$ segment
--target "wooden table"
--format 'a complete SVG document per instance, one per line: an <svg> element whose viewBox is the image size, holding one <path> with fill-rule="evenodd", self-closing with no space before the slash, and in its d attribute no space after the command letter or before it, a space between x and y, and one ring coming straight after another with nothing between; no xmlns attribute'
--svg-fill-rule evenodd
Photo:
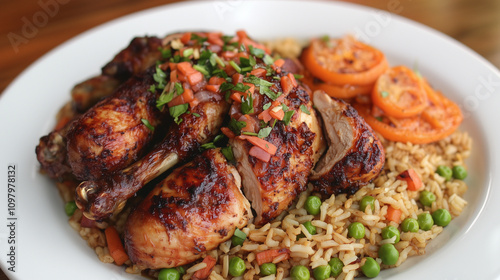
<svg viewBox="0 0 500 280"><path fill-rule="evenodd" d="M180 2L179 0L145 0L141 1L125 0L42 0L38 1L18 0L1 0L0 5L2 23L0 27L0 93L4 90L24 69L48 51L67 40L84 31L108 21L133 12L169 3ZM452 37L466 45L500 68L500 1L496 0L359 0L352 0L352 2L377 8L392 12L419 22L438 30ZM33 23L34 19L39 26L34 30L26 29L27 22ZM8 279L0 271L0 280ZM48 3L58 3L50 8ZM44 8L40 3L46 3ZM221 2L230 0L218 0ZM25 263L24 269L28 269Z"/></svg>

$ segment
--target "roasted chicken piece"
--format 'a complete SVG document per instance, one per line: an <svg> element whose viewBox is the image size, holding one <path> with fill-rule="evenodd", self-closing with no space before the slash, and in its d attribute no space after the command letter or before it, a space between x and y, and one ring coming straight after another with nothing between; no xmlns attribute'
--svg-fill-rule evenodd
<svg viewBox="0 0 500 280"><path fill-rule="evenodd" d="M187 164L174 170L168 177L159 183L129 216L125 226L124 237L124 244L131 261L142 269L150 268L154 269L174 267L190 263L200 258L204 252L217 248L219 244L231 238L236 228L243 228L252 216L249 202L243 195L240 189L241 179L235 168L227 162L222 153L217 149L210 149L199 155Z"/></svg>
<svg viewBox="0 0 500 280"><path fill-rule="evenodd" d="M187 160L200 150L201 145L211 141L219 132L223 121L229 109L229 104L221 96L216 94L205 93L205 100L196 106L188 113L181 115L183 121L178 124L172 122L163 141L141 159L125 169L95 181L83 181L76 190L76 203L88 218L98 220L102 219L122 209L126 201L145 185L152 180L176 164Z"/></svg>
<svg viewBox="0 0 500 280"><path fill-rule="evenodd" d="M91 78L76 85L71 91L72 100L61 109L57 118L57 124L53 131L47 135L42 137L35 151L42 170L52 178L62 178L64 175L71 174L71 168L67 160L67 147L66 134L72 121L98 102L99 100L112 94L116 88L126 80L132 76L140 73L154 64L157 59L161 58L161 53L158 49L162 43L161 39L154 37L139 37L133 39L129 45L121 51L108 63L103 67L101 75ZM172 38L171 35L166 38Z"/></svg>
<svg viewBox="0 0 500 280"><path fill-rule="evenodd" d="M326 195L344 193L349 194L353 194L361 187L369 183L380 173L385 163L385 154L384 149L380 141L369 125L358 114L354 108L342 100L330 98L324 91L315 91L313 99L315 106L322 116L324 132L328 143L328 149L320 160L310 176L310 181L314 186L315 190Z"/></svg>
<svg viewBox="0 0 500 280"><path fill-rule="evenodd" d="M82 180L96 180L122 169L134 162L143 155L154 134L150 126L155 127L159 125L166 115L156 108L157 93L149 91L150 86L155 83L153 78L155 67L146 70L143 74L133 77L118 88L114 94L101 101L85 113L72 124L67 134L67 144L68 160L75 178Z"/></svg>
<svg viewBox="0 0 500 280"><path fill-rule="evenodd" d="M76 85L71 92L73 105L77 111L83 113L103 98L111 95L118 86L134 75L141 73L161 59L161 54L160 49L162 45L162 39L155 37L144 37L135 37L126 48L121 51L109 62L103 67L101 75L91 78Z"/></svg>
<svg viewBox="0 0 500 280"><path fill-rule="evenodd" d="M256 133L261 131L261 126L241 129L243 134L230 140L230 144L232 148L242 180L245 195L251 202L256 213L255 224L262 225L270 221L287 209L299 193L305 190L307 181L312 169L324 150L325 146L319 121L313 108L309 93L301 85L295 85L292 90L283 89L281 80L291 79L289 74L281 70L274 78L267 78L267 82L273 84L268 88L276 93L277 98L273 101L265 95L254 95L254 114L242 117L238 105L233 105L232 118L244 121L246 117L254 120L246 119L247 126L253 123L259 124L259 118L263 113L265 104L272 105L267 109L278 113L280 109L287 111L286 115L293 113L289 121L284 117L282 121L271 119L266 129L271 129L269 135L263 139L277 148L275 154L271 155L267 162L252 155L256 148L248 139L244 132L252 132Z"/></svg>

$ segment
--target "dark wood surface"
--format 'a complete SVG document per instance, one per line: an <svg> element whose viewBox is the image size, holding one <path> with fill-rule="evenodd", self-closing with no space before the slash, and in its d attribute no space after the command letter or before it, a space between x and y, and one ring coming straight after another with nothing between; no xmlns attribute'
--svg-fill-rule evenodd
<svg viewBox="0 0 500 280"><path fill-rule="evenodd" d="M48 51L69 39L91 28L113 19L141 10L169 3L181 2L178 0L40 0L0 0L1 21L0 28L0 93L28 66ZM466 45L500 68L500 1L496 0L358 0L351 0L351 2L390 11L429 26L450 36ZM32 22L37 19L39 26L34 30L26 30L27 22ZM5 275L0 271L0 280L7 279ZM46 6L52 3L51 9L44 8L43 2ZM222 2L239 0L218 0ZM25 264L23 269L30 269Z"/></svg>

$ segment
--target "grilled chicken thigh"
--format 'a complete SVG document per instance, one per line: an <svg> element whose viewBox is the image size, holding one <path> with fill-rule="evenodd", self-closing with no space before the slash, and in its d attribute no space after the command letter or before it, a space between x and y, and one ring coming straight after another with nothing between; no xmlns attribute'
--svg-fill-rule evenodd
<svg viewBox="0 0 500 280"><path fill-rule="evenodd" d="M105 218L115 212L120 211L127 199L131 197L146 184L179 162L184 162L198 152L201 145L210 141L216 136L229 109L229 105L220 95L212 94L210 98L194 107L190 113L185 113L180 117L184 120L178 124L172 123L167 131L165 139L141 159L130 166L114 174L95 181L86 181L80 184L76 191L76 203L88 218L98 220Z"/></svg>
<svg viewBox="0 0 500 280"><path fill-rule="evenodd" d="M311 175L310 181L314 186L316 191L327 195L343 193L353 194L361 187L371 182L380 172L383 168L385 161L385 153L382 144L369 125L361 118L353 107L341 100L330 98L324 91L315 91L313 99L315 105L322 117L325 134L329 148L325 154L318 163Z"/></svg>
<svg viewBox="0 0 500 280"><path fill-rule="evenodd" d="M132 262L142 269L149 268L153 269L175 267L192 262L200 258L202 254L217 247L221 243L231 238L236 228L243 228L252 216L249 203L240 191L240 177L235 168L227 162L225 158L218 149L211 149L196 157L189 163L177 169L161 182L129 216L125 226L124 239L125 247Z"/></svg>
<svg viewBox="0 0 500 280"><path fill-rule="evenodd" d="M281 121L276 121L269 135L263 138L277 148L276 153L270 157L268 162L259 159L251 154L251 150L254 146L248 141L244 135L233 138L230 142L237 164L237 168L241 175L245 194L252 204L252 208L256 211L255 224L262 225L272 220L289 207L292 202L300 192L304 191L310 173L325 147L320 124L312 105L309 94L304 88L298 85L289 92L276 99L275 104L280 107L294 112L288 123ZM265 96L259 96L259 101L255 103L255 115L249 117L256 118L263 110L263 105L273 101ZM277 93L284 91L278 79L267 79L275 85L269 88ZM238 109L232 109L234 119L239 117ZM276 77L290 77L282 72Z"/></svg>
<svg viewBox="0 0 500 280"><path fill-rule="evenodd" d="M153 78L154 68L150 68L141 75L133 77L119 87L115 93L94 106L73 123L67 134L68 161L76 178L82 180L95 180L124 168L142 156L153 136L153 130L144 124L144 120L154 127L160 124L163 114L156 107L156 100L159 94L149 91L150 86L155 82Z"/></svg>
<svg viewBox="0 0 500 280"><path fill-rule="evenodd" d="M39 144L36 149L37 158L41 165L41 169L49 176L53 178L60 178L67 174L71 174L71 168L67 160L67 147L66 134L72 121L81 114L97 103L99 100L112 94L116 88L126 80L132 76L141 73L150 66L154 65L155 61L161 57L161 52L157 49L162 45L162 40L155 37L139 37L133 39L129 45L121 51L108 63L103 67L101 75L91 78L76 85L71 91L72 100L61 109L58 118L58 126L52 132L45 136L41 137ZM64 125L59 127L59 123Z"/></svg>

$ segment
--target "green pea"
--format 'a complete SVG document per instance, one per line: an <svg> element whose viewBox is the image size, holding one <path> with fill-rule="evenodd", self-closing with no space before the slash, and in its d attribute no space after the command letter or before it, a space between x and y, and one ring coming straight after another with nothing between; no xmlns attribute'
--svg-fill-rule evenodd
<svg viewBox="0 0 500 280"><path fill-rule="evenodd" d="M420 193L420 195L419 200L421 204L425 206L429 206L429 208L436 199L436 196L431 192L425 190Z"/></svg>
<svg viewBox="0 0 500 280"><path fill-rule="evenodd" d="M446 226L451 222L451 214L445 209L438 209L432 213L432 217L436 225L445 227Z"/></svg>
<svg viewBox="0 0 500 280"><path fill-rule="evenodd" d="M343 262L337 257L335 257L330 260L328 264L331 266L331 276L336 277L341 273L344 266Z"/></svg>
<svg viewBox="0 0 500 280"><path fill-rule="evenodd" d="M431 229L434 224L434 222L432 216L428 213L422 213L417 216L417 218L418 224L420 229L427 231Z"/></svg>
<svg viewBox="0 0 500 280"><path fill-rule="evenodd" d="M447 180L445 181L447 181L451 180L453 172L452 171L448 166L441 165L437 167L436 172L436 173Z"/></svg>
<svg viewBox="0 0 500 280"><path fill-rule="evenodd" d="M76 205L75 201L70 201L65 204L65 211L67 215L68 216L72 216L74 213L76 209L78 209L77 205Z"/></svg>
<svg viewBox="0 0 500 280"><path fill-rule="evenodd" d="M406 218L402 223L401 225L402 231L407 232L418 232L419 228L419 224L417 220L413 218Z"/></svg>
<svg viewBox="0 0 500 280"><path fill-rule="evenodd" d="M245 263L244 262L241 258L237 257L234 257L230 259L229 266L229 274L230 274L235 277L237 277L243 275L246 269Z"/></svg>
<svg viewBox="0 0 500 280"><path fill-rule="evenodd" d="M331 274L331 267L328 265L317 266L313 271L313 275L315 280L323 280L329 278Z"/></svg>
<svg viewBox="0 0 500 280"><path fill-rule="evenodd" d="M389 265L393 265L397 262L399 257L399 253L398 251L393 244L386 243L381 246L380 247L378 252L379 256L384 264Z"/></svg>
<svg viewBox="0 0 500 280"><path fill-rule="evenodd" d="M359 204L360 208L361 211L365 212L367 206L370 206L372 211L373 212L375 208L374 204L375 198L372 196L365 196L360 200Z"/></svg>
<svg viewBox="0 0 500 280"><path fill-rule="evenodd" d="M273 263L265 263L260 266L260 274L264 276L266 276L276 274L277 270L276 265Z"/></svg>
<svg viewBox="0 0 500 280"><path fill-rule="evenodd" d="M181 273L175 268L165 268L160 271L158 275L158 280L179 280L181 276Z"/></svg>
<svg viewBox="0 0 500 280"><path fill-rule="evenodd" d="M365 235L365 229L364 225L359 222L353 222L355 223L350 224L348 228L348 236L356 239L360 239L364 237Z"/></svg>
<svg viewBox="0 0 500 280"><path fill-rule="evenodd" d="M392 226L386 226L386 227L382 229L382 238L385 239L390 239L396 236L394 243L396 243L400 241L400 233L398 229L396 227Z"/></svg>
<svg viewBox="0 0 500 280"><path fill-rule="evenodd" d="M320 213L320 207L322 203L320 198L316 196L309 196L306 200L304 207L308 213L312 215L316 215Z"/></svg>
<svg viewBox="0 0 500 280"><path fill-rule="evenodd" d="M309 221L308 221L303 224L304 226L311 235L315 235L317 232L316 227Z"/></svg>
<svg viewBox="0 0 500 280"><path fill-rule="evenodd" d="M297 280L309 280L310 278L310 273L307 267L306 267L302 265L296 265L298 266L294 266L291 271L291 275L292 279Z"/></svg>
<svg viewBox="0 0 500 280"><path fill-rule="evenodd" d="M380 272L380 266L373 258L369 257L367 257L364 264L361 268L362 271L367 277L372 278L377 277Z"/></svg>
<svg viewBox="0 0 500 280"><path fill-rule="evenodd" d="M464 180L467 176L467 172L465 168L462 166L456 165L458 166L454 166L452 169L453 178L460 180Z"/></svg>

